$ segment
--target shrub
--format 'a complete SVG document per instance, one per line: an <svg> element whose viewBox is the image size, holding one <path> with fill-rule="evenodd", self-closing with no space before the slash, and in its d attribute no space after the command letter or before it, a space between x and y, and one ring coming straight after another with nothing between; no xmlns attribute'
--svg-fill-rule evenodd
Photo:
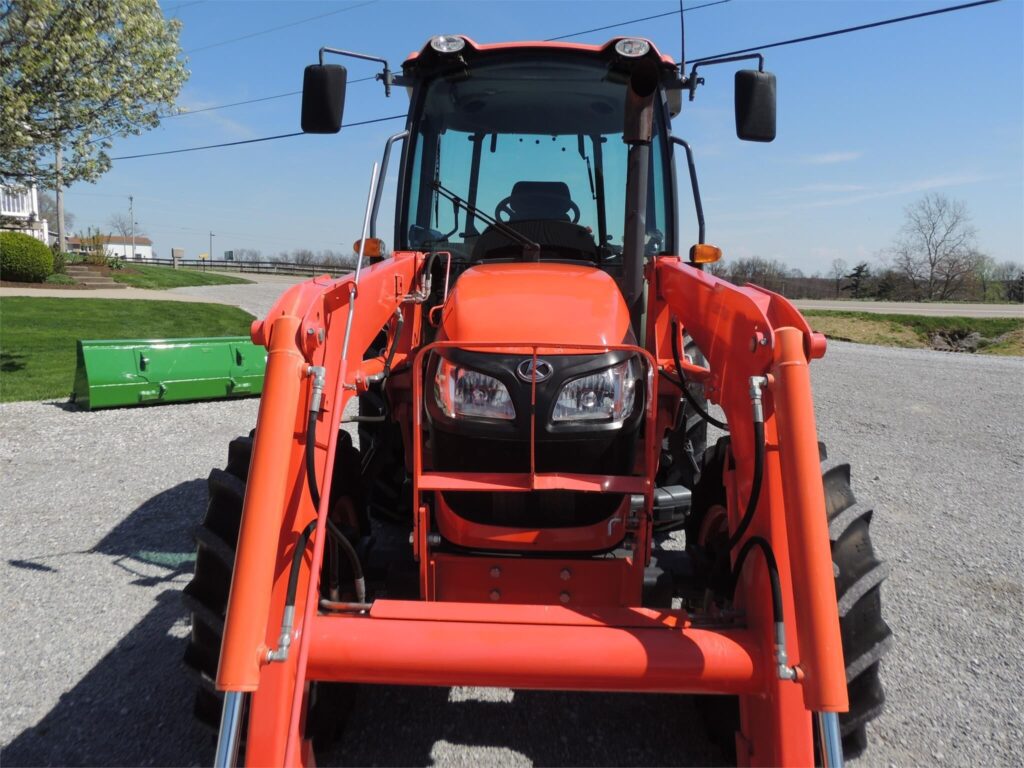
<svg viewBox="0 0 1024 768"><path fill-rule="evenodd" d="M67 256L68 255L54 248L53 253L53 274L62 274L66 272Z"/></svg>
<svg viewBox="0 0 1024 768"><path fill-rule="evenodd" d="M0 277L5 280L20 282L42 282L53 270L53 254L47 246L29 235L13 232L0 233Z"/></svg>

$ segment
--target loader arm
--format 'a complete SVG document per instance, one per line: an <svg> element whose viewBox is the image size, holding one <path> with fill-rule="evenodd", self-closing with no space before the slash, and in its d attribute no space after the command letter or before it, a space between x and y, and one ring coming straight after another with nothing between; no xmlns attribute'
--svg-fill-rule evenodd
<svg viewBox="0 0 1024 768"><path fill-rule="evenodd" d="M656 356L663 361L675 320L705 354L708 366L704 379L706 396L724 410L731 434L731 448L735 466L728 494L729 531L735 531L751 491L755 448L751 397L752 377L767 378L763 399L765 454L764 478L752 524L732 552L734 560L744 541L758 535L768 541L778 563L786 620L789 661L795 665L796 685L772 675L767 697L741 696L741 739L737 746L741 764L745 750L753 761L783 764L805 761L809 756L788 750L799 749L798 740L772 737L792 729L811 712L842 712L848 708L846 679L838 618L808 362L825 354L825 337L812 331L803 316L785 298L755 286L738 287L671 257L661 257L649 266L648 339L656 344ZM737 586L736 603L745 607L750 627L765 632L765 648L770 648L769 584L765 567L748 561ZM778 750L777 754L763 754L766 744Z"/></svg>
<svg viewBox="0 0 1024 768"><path fill-rule="evenodd" d="M271 722L273 727L251 728L248 737L250 745L269 765L300 762L298 739L285 757L291 701L300 696L309 635L302 635L302 625L315 607L315 591L308 591L311 569L306 563L299 577L296 635L302 639L283 662L270 664L268 655L277 642L294 542L311 520L318 520L311 563L321 562L331 479L339 426L346 404L356 392L356 379L362 379L362 354L412 288L423 255L402 253L363 269L357 286L353 274L335 281L325 276L294 286L281 297L264 320L253 323L252 340L267 347L268 358L263 397L260 404L250 475L253 479L246 492L217 680L218 689L230 692L261 691L253 700L252 722ZM321 482L319 511L314 508L307 490L304 463L306 425L312 387L311 365L325 368L324 396L317 422L316 469Z"/></svg>

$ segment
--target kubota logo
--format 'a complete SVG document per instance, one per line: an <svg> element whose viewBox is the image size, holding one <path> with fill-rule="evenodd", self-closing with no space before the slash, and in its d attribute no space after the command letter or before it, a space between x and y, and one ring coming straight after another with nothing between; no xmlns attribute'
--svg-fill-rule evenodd
<svg viewBox="0 0 1024 768"><path fill-rule="evenodd" d="M541 382L549 378L553 372L553 366L545 360L529 358L524 360L517 366L516 373L519 378L526 382L531 382L535 380Z"/></svg>

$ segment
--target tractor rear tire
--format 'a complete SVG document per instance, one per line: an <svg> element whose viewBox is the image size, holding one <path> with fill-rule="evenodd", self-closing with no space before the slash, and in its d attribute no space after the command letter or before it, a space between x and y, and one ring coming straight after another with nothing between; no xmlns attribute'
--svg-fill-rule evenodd
<svg viewBox="0 0 1024 768"><path fill-rule="evenodd" d="M855 757L867 748L866 724L880 715L884 707L885 695L879 676L880 661L893 643L892 633L882 616L880 586L889 573L889 566L876 557L869 530L874 506L865 500L858 500L851 488L849 463L828 459L825 446L819 443L826 509L833 560L841 636L845 660L850 710L839 715L845 757ZM724 546L725 536L720 524L704 525L708 513L721 516L726 501L722 479L727 457L727 437L706 452L701 481L694 493L694 508L686 526L687 548L693 547L695 563L724 563L714 550ZM713 738L730 753L733 749L732 734L738 722L738 708L716 698L705 711L718 722L707 723ZM718 572L705 574L709 586L721 588L728 579L727 568Z"/></svg>
<svg viewBox="0 0 1024 768"><path fill-rule="evenodd" d="M238 437L229 444L228 461L225 470L213 469L208 478L209 501L204 521L194 530L197 547L194 578L183 590L183 600L191 615L191 631L183 658L184 664L196 673L198 680L193 713L198 721L216 730L219 726L224 695L216 689L215 684L246 486L254 439L252 432L248 437ZM325 746L337 737L351 709L355 691L354 685L313 683L309 696L310 704L307 714L307 735L318 746Z"/></svg>

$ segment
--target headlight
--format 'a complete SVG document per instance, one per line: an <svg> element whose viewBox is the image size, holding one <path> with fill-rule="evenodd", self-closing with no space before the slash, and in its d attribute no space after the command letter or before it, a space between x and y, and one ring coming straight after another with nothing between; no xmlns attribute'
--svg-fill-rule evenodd
<svg viewBox="0 0 1024 768"><path fill-rule="evenodd" d="M636 386L641 377L637 360L632 359L600 372L574 379L566 383L560 391L553 410L552 421L556 423L577 422L606 423L621 423L632 414L636 403Z"/></svg>
<svg viewBox="0 0 1024 768"><path fill-rule="evenodd" d="M437 405L445 415L451 418L467 417L511 420L515 419L515 409L507 389L499 380L476 371L461 367L441 358L437 370L434 381L434 394Z"/></svg>

